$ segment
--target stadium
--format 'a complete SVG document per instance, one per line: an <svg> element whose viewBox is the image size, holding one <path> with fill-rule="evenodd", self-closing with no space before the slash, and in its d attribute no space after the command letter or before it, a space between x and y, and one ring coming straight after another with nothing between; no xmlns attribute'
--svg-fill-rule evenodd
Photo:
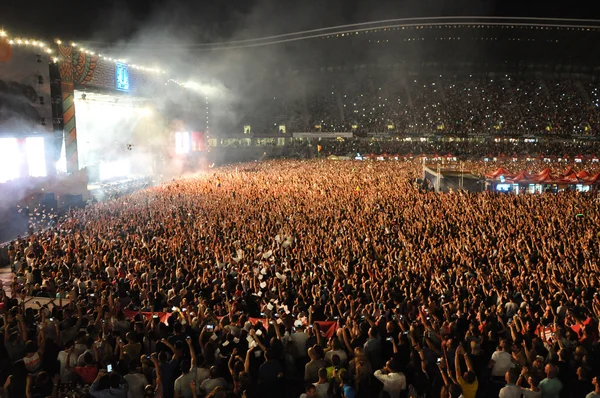
<svg viewBox="0 0 600 398"><path fill-rule="evenodd" d="M353 398L595 397L600 395L600 245L600 140L600 55L592 46L600 36L600 21L587 19L464 16L386 19L249 38L165 46L131 45L126 49L141 58L153 56L180 66L171 70L125 58L125 45L91 38L74 42L33 39L0 30L0 238L0 308L3 336L0 340L0 397ZM187 56L173 60L183 45Z"/></svg>

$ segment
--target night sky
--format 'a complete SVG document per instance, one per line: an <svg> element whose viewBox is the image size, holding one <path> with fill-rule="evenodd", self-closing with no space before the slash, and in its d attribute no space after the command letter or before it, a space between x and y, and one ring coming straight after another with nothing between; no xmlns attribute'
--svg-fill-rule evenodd
<svg viewBox="0 0 600 398"><path fill-rule="evenodd" d="M0 25L13 34L46 38L59 37L70 40L93 40L111 42L127 40L141 31L158 27L171 35L183 37L192 42L205 42L254 37L291 32L341 24L395 18L421 16L485 15L496 16L524 16L578 18L600 18L600 12L590 9L590 2L577 1L547 2L451 0L421 0L417 1L395 0L229 0L107 0L85 1L51 0L5 0L0 8Z"/></svg>

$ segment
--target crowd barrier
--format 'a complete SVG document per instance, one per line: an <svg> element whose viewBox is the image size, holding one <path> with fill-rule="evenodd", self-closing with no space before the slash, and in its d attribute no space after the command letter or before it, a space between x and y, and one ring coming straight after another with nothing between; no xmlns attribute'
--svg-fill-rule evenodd
<svg viewBox="0 0 600 398"><path fill-rule="evenodd" d="M168 319L172 313L164 312L157 312L153 313L149 312L139 312L128 310L122 310L126 318L132 318L139 314L140 314L148 320L150 320L153 315L158 316L162 323L167 323ZM334 321L316 321L315 323L319 326L323 337L328 338L334 337L338 328L338 322ZM269 320L264 318L249 318L249 320L252 324L256 324L258 322L262 323L266 330L269 325Z"/></svg>

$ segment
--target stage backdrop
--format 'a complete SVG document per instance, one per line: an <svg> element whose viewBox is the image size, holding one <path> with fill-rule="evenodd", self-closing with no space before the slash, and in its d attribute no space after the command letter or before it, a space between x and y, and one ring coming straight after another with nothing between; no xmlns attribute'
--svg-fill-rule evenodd
<svg viewBox="0 0 600 398"><path fill-rule="evenodd" d="M53 131L51 99L50 95L49 56L38 47L21 45L17 46L9 44L6 40L0 37L0 45L3 49L0 61L0 135L7 137L23 137L43 133L49 133Z"/></svg>
<svg viewBox="0 0 600 398"><path fill-rule="evenodd" d="M134 94L141 97L152 98L159 90L164 88L166 76L161 73L144 71L119 62L114 62L82 50L73 46L60 44L57 48L60 59L60 68L65 146L66 168L68 172L76 172L79 168L78 141L76 113L74 93L76 89L83 90L87 88L100 90L106 93Z"/></svg>

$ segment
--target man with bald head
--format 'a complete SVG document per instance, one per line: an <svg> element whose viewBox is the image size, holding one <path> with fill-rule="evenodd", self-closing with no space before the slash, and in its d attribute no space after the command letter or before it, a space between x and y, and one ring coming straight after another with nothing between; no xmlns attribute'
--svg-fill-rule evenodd
<svg viewBox="0 0 600 398"><path fill-rule="evenodd" d="M542 398L559 398L563 385L557 377L558 373L558 369L555 365L551 364L547 364L545 368L546 378L542 380L539 384L540 389L542 394Z"/></svg>

